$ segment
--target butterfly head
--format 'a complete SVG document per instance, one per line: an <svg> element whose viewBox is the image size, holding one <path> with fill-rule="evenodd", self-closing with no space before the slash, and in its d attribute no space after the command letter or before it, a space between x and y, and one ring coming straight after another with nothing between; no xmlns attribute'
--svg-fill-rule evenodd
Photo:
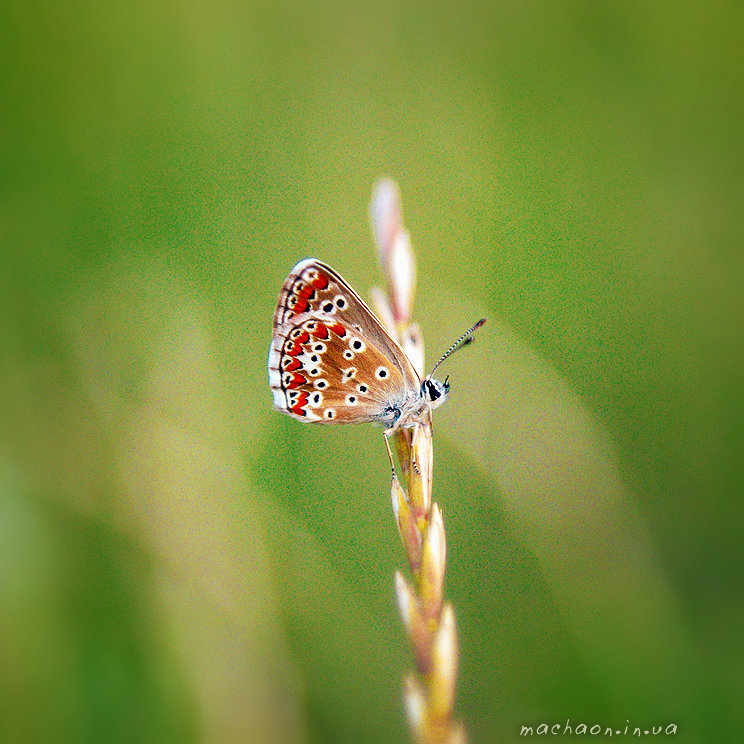
<svg viewBox="0 0 744 744"><path fill-rule="evenodd" d="M442 382L428 375L422 382L421 389L422 397L428 402L429 406L433 409L441 405L445 400L450 389L448 377Z"/></svg>

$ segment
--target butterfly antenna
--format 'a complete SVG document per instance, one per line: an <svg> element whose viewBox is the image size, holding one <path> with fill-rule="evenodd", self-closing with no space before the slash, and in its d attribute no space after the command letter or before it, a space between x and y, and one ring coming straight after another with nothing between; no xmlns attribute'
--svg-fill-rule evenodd
<svg viewBox="0 0 744 744"><path fill-rule="evenodd" d="M470 343L473 341L473 333L485 324L486 320L485 318L481 319L468 330L464 333L449 347L436 364L429 375L431 377L444 360L457 350Z"/></svg>

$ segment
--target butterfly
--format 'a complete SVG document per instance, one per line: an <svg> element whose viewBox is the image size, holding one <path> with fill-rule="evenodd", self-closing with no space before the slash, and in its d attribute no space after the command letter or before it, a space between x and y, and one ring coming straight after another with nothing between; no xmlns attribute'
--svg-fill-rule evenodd
<svg viewBox="0 0 744 744"><path fill-rule="evenodd" d="M445 401L449 388L448 380L441 382L428 374L422 381L404 351L362 299L338 273L325 263L313 258L298 262L284 281L273 319L273 331L268 360L269 381L276 409L301 421L324 424L373 422L383 425L388 431L411 425ZM486 321L481 320L452 346L432 371L455 349L471 340L471 334Z"/></svg>

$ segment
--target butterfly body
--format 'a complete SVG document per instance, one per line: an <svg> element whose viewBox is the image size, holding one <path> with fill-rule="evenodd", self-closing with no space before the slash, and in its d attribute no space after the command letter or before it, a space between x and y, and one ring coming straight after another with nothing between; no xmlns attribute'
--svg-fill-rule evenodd
<svg viewBox="0 0 744 744"><path fill-rule="evenodd" d="M270 383L276 409L302 421L316 423L349 423L376 422L390 429L409 425L445 401L448 385L428 376L422 381L403 350L371 310L342 277L330 267L315 259L307 259L294 266L284 283L273 318L273 333L268 362Z"/></svg>

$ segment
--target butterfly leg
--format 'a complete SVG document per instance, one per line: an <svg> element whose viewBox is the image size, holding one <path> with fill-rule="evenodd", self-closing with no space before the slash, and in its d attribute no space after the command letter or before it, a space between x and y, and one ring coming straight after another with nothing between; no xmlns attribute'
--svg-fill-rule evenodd
<svg viewBox="0 0 744 744"><path fill-rule="evenodd" d="M390 438L393 434L395 430L391 428L386 430L383 432L385 444L391 467L392 473L392 477L394 480L396 476L394 460L392 452L390 445Z"/></svg>
<svg viewBox="0 0 744 744"><path fill-rule="evenodd" d="M387 451L391 467L393 479L396 474L395 468L394 459L390 445L390 439L397 430L392 428L389 428L383 432ZM416 455L415 449L412 449L411 453L411 465L415 473L420 474L420 470ZM417 431L420 425L418 422L414 422L410 427L412 430L410 441L412 443L416 441L416 437Z"/></svg>
<svg viewBox="0 0 744 744"><path fill-rule="evenodd" d="M411 427L412 431L411 438L411 465L415 473L420 476L421 472L416 455L417 455L417 451L415 447L413 447L413 443L415 443L417 439L417 435L420 425L418 422L414 422Z"/></svg>

